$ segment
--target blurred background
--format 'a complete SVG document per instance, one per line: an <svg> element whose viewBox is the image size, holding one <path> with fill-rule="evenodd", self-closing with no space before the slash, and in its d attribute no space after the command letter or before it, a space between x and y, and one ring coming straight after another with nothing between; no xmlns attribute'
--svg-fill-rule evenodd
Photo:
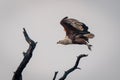
<svg viewBox="0 0 120 80"><path fill-rule="evenodd" d="M23 57L22 53L28 49L28 45L24 38L24 36L22 32L22 28L25 27L29 35L33 40L38 42L38 43L33 53L33 56L25 69L24 68L23 75L23 80L52 80L55 71L59 71L57 78L58 79L62 76L65 70L67 70L73 66L77 58L76 57L81 54L89 54L89 56L85 58L82 58L79 67L83 69L81 70L77 70L71 73L66 79L67 80L119 80L120 78L119 73L120 75L120 57L119 59L120 53L119 55L120 49L120 35L119 37L120 31L120 24L119 26L120 20L120 7L119 5L120 1L118 0L0 0L0 79L3 80L11 80L13 75L13 73L17 68L21 61L22 61ZM65 38L65 33L63 28L60 24L60 20L66 16L77 19L82 22L84 22L88 27L89 25L89 31L95 34L95 38L91 39L90 42L93 46L91 51L88 50L87 46L81 45L67 45L69 46L61 45L57 45L56 42L61 39Z"/></svg>

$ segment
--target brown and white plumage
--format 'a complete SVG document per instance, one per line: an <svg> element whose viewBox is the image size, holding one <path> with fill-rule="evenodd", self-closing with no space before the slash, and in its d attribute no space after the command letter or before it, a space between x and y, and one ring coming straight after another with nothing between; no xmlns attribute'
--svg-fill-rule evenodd
<svg viewBox="0 0 120 80"><path fill-rule="evenodd" d="M93 34L88 31L88 27L83 23L78 21L78 20L66 17L62 19L60 23L64 28L64 29L66 33L65 39L61 40L56 43L61 44L67 45L70 44L82 44L87 45L89 50L91 50L91 46L93 46L88 44L90 42L88 41L89 39L94 37L94 34Z"/></svg>

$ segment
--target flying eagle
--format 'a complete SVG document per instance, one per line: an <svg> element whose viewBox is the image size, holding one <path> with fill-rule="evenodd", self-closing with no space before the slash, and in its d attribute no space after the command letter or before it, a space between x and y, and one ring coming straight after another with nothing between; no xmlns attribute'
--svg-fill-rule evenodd
<svg viewBox="0 0 120 80"><path fill-rule="evenodd" d="M83 45L83 44L88 46L88 49L91 50L91 46L93 46L89 44L89 39L92 39L94 36L94 34L90 33L88 30L88 26L87 26L83 23L78 21L78 20L71 18L66 17L62 19L60 23L64 28L64 29L66 33L65 39L58 41L57 44L62 44L66 45L71 44L78 44Z"/></svg>

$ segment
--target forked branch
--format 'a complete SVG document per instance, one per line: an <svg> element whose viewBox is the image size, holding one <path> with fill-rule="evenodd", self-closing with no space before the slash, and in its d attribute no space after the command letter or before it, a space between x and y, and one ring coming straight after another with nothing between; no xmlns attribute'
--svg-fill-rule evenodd
<svg viewBox="0 0 120 80"><path fill-rule="evenodd" d="M22 73L23 69L24 69L31 58L32 57L32 53L34 49L36 46L37 42L35 42L31 39L30 38L27 33L24 27L23 29L23 33L26 41L28 42L29 46L28 50L25 52L23 52L24 57L22 61L15 72L14 73L12 80L22 80Z"/></svg>
<svg viewBox="0 0 120 80"><path fill-rule="evenodd" d="M81 69L78 67L80 59L84 57L85 57L89 56L85 54L82 54L78 56L76 62L74 66L66 71L65 72L63 75L59 80L65 80L68 75L72 72L77 69ZM55 79L54 78L54 80L55 80Z"/></svg>

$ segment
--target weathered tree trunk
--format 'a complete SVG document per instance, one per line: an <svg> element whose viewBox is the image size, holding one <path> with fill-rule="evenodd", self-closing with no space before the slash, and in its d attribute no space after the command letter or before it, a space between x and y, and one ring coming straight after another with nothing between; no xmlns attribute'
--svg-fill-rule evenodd
<svg viewBox="0 0 120 80"><path fill-rule="evenodd" d="M22 80L22 72L31 58L32 56L33 50L35 49L37 42L35 42L31 39L30 38L27 33L24 27L23 29L23 33L26 41L28 42L29 46L28 50L25 52L23 52L24 57L22 61L15 72L14 73L12 80Z"/></svg>

